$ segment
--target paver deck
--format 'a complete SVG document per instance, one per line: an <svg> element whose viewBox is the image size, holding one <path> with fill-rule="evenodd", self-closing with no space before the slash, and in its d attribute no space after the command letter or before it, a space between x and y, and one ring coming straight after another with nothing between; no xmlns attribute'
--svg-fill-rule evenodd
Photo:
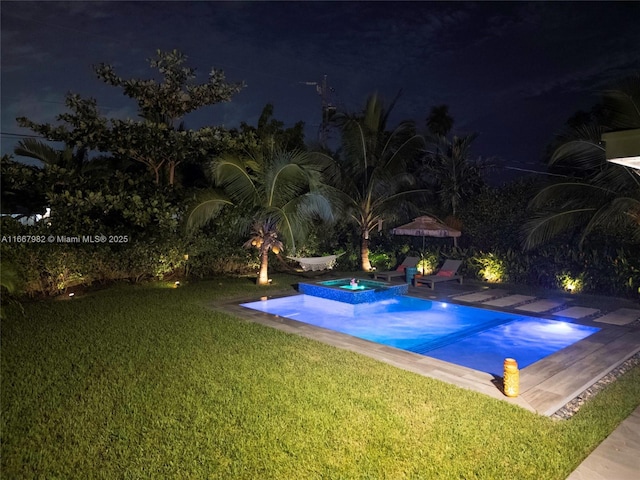
<svg viewBox="0 0 640 480"><path fill-rule="evenodd" d="M542 299L527 304L522 306L516 307L517 310L534 313L541 313L549 311L561 306L564 305L565 302L561 300L552 300Z"/></svg>
<svg viewBox="0 0 640 480"><path fill-rule="evenodd" d="M510 307L520 305L526 302L533 301L536 297L526 295L522 295L514 294L492 300L482 302L485 306L506 307Z"/></svg>
<svg viewBox="0 0 640 480"><path fill-rule="evenodd" d="M606 323L614 325L626 325L640 318L640 309L625 308L621 308L595 319L596 322L601 323Z"/></svg>
<svg viewBox="0 0 640 480"><path fill-rule="evenodd" d="M457 301L470 302L483 302L503 296L507 293L505 290L495 289L489 289L480 292L461 295L456 296L453 298Z"/></svg>
<svg viewBox="0 0 640 480"><path fill-rule="evenodd" d="M579 319L592 316L600 311L597 309L585 307L575 306L552 313L554 316L565 317L575 319Z"/></svg>

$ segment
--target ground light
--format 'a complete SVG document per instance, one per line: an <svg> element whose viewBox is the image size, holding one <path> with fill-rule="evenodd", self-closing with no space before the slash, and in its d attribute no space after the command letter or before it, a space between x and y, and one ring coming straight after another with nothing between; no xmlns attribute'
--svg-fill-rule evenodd
<svg viewBox="0 0 640 480"><path fill-rule="evenodd" d="M578 293L582 291L584 286L584 283L580 275L575 277L568 273L563 273L557 276L557 278L559 283L564 290L573 293Z"/></svg>
<svg viewBox="0 0 640 480"><path fill-rule="evenodd" d="M484 280L490 283L500 283L504 280L505 274L505 266L503 260L502 260L492 253L490 253L477 259L482 266L478 273L484 278Z"/></svg>

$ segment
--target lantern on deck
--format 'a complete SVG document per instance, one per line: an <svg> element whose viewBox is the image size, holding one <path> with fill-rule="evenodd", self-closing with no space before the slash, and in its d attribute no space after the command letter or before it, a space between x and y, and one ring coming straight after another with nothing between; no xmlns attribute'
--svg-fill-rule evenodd
<svg viewBox="0 0 640 480"><path fill-rule="evenodd" d="M517 397L519 393L519 372L518 365L515 359L511 358L506 358L504 361L504 367L503 382L504 394L509 397Z"/></svg>

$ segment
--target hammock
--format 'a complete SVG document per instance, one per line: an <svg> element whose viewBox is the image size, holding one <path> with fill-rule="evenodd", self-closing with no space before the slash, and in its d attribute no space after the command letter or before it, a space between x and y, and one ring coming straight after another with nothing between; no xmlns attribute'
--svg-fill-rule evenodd
<svg viewBox="0 0 640 480"><path fill-rule="evenodd" d="M320 257L286 257L292 260L299 262L301 267L303 271L319 271L327 269L332 269L335 264L337 259L342 253L338 255L332 255Z"/></svg>

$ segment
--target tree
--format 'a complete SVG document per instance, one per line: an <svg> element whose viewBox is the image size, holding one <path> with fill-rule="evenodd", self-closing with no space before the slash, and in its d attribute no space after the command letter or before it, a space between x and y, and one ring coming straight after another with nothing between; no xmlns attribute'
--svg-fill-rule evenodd
<svg viewBox="0 0 640 480"><path fill-rule="evenodd" d="M529 201L540 187L541 181L539 177L524 177L499 187L484 186L481 191L473 196L473 201L465 203L459 214L465 229L464 241L466 245L471 245L479 250L490 251L498 246L505 250L509 249L517 251L520 247L520 231L522 224L522 220L527 214L527 205Z"/></svg>
<svg viewBox="0 0 640 480"><path fill-rule="evenodd" d="M248 245L259 248L261 261L258 284L268 284L268 251L275 246L278 251L285 248L294 253L299 243L304 240L313 222L318 220L333 221L333 213L328 190L323 184L322 173L327 168L326 160L313 153L296 150L290 151L272 148L267 145L245 154L229 154L216 158L212 163L212 174L215 185L221 190L209 192L201 196L187 214L185 223L188 230L196 229L213 219L225 205L235 205L249 210L253 230Z"/></svg>
<svg viewBox="0 0 640 480"><path fill-rule="evenodd" d="M87 149L66 147L62 150L57 150L45 143L36 139L28 138L19 142L14 150L15 155L36 159L41 162L46 172L47 180L58 189L72 185L79 187L91 178L105 179L110 172L108 160L103 158L89 159Z"/></svg>
<svg viewBox="0 0 640 480"><path fill-rule="evenodd" d="M15 150L16 155L27 157L41 161L42 166L28 166L3 157L2 168L2 201L7 200L10 207L15 208L11 213L19 213L26 208L25 214L42 213L48 208L49 212L46 229L49 234L76 234L83 235L91 232L113 235L125 235L134 243L167 241L175 234L183 203L177 191L170 189L158 189L146 177L115 169L111 163L111 158L100 157L88 159L84 150L67 148L57 150L39 140L27 139L20 142Z"/></svg>
<svg viewBox="0 0 640 480"><path fill-rule="evenodd" d="M371 265L369 259L369 234L382 223L399 217L411 209L411 200L422 191L408 189L414 184L414 178L406 169L407 162L415 156L424 145L424 139L415 133L413 122L402 122L391 131L387 131L387 120L395 102L386 110L379 96L375 94L368 98L363 114L352 115L337 114L336 119L341 129L341 150L342 158L336 163L340 172L335 183L339 191L349 219L358 227L360 240L361 266L364 271L371 271Z"/></svg>
<svg viewBox="0 0 640 480"><path fill-rule="evenodd" d="M522 232L524 248L530 249L547 242L563 233L579 232L579 245L582 247L587 236L596 231L622 232L627 231L632 242L640 242L640 176L638 170L608 162L601 140L602 132L640 128L640 75L635 75L624 80L614 88L603 92L603 107L605 111L601 125L590 124L573 127L564 136L548 162L552 165L568 165L577 175L573 179L552 184L542 189L531 201L530 206L534 217L524 225Z"/></svg>
<svg viewBox="0 0 640 480"><path fill-rule="evenodd" d="M283 122L274 118L274 106L268 102L263 109L258 121L257 128L241 121L240 129L244 138L255 139L255 144L250 148L254 148L259 145L272 148L276 147L285 150L306 150L304 139L304 122L296 122L293 127L285 128Z"/></svg>
<svg viewBox="0 0 640 480"><path fill-rule="evenodd" d="M442 105L432 107L429 115L426 120L427 128L432 135L437 136L446 137L452 129L455 120L449 114L449 109L448 105L444 104Z"/></svg>
<svg viewBox="0 0 640 480"><path fill-rule="evenodd" d="M165 151L145 152L144 144L129 150L133 158L151 166L155 160L164 165L168 173L168 185L174 185L176 167L194 154L194 144L198 143L203 132L186 131L176 125L189 113L200 108L231 100L233 94L238 93L245 84L227 84L223 70L212 69L207 83L195 85L190 84L196 77L195 69L183 66L188 58L179 51L165 52L158 50L156 58L149 60L150 66L158 70L163 76L163 80L160 84L154 80L144 79L134 79L126 80L116 75L112 66L102 63L95 68L98 77L108 84L122 88L125 95L136 101L141 115L146 121L137 126L144 125L151 135L156 134L156 148L163 146ZM155 170L156 183L160 183L157 166Z"/></svg>
<svg viewBox="0 0 640 480"><path fill-rule="evenodd" d="M268 272L268 254L270 250L277 254L284 248L282 243L278 238L278 231L276 222L273 218L269 217L261 220L256 221L253 225L250 239L244 245L245 248L249 248L254 247L259 249L260 267L258 280L257 284L264 285L269 283Z"/></svg>
<svg viewBox="0 0 640 480"><path fill-rule="evenodd" d="M68 94L65 102L71 112L57 116L62 125L38 124L23 117L18 119L19 125L29 128L51 140L64 142L69 148L87 148L105 152L143 164L151 173L157 186L164 182L171 186L175 184L177 167L187 161L205 155L219 140L221 132L214 128L203 128L199 130L184 130L179 124L187 114L197 109L230 100L232 95L240 91L244 84L227 84L223 71L212 69L207 83L192 84L196 77L195 70L184 65L188 57L177 51L163 52L158 50L155 58L149 60L150 67L157 70L163 79L159 82L153 79L123 79L116 74L112 66L103 63L94 68L97 76L107 84L121 88L125 95L136 101L142 120L131 120L109 119L99 114L96 99L84 99L77 95Z"/></svg>
<svg viewBox="0 0 640 480"><path fill-rule="evenodd" d="M0 160L0 178L1 184L0 193L1 199L0 203L3 214L20 214L28 217L34 214L45 214L47 203L42 169L14 160L10 155L3 155Z"/></svg>
<svg viewBox="0 0 640 480"><path fill-rule="evenodd" d="M440 207L445 215L450 215L456 218L461 205L481 188L484 183L482 179L482 171L489 166L480 160L472 160L470 151L473 141L477 138L477 134L472 134L461 137L454 136L452 141L443 136L432 139L427 150L426 157L425 171L427 181L435 191Z"/></svg>

